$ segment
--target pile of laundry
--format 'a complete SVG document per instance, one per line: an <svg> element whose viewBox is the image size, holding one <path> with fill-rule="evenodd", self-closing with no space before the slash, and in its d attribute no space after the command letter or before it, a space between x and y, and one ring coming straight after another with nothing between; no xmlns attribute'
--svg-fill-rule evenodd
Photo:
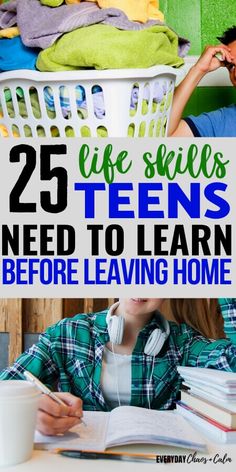
<svg viewBox="0 0 236 472"><path fill-rule="evenodd" d="M0 71L19 69L37 69L41 71L53 71L87 69L92 68L99 69L144 68L159 64L164 64L178 67L183 64L183 57L189 49L189 41L177 37L176 33L163 23L163 15L157 8L157 0L106 0L91 1L68 0L65 3L61 0L14 0L0 5Z"/></svg>
<svg viewBox="0 0 236 472"><path fill-rule="evenodd" d="M155 112L158 104L162 112L164 107L168 108L170 104L171 94L169 93L167 97L167 103L165 103L164 97L167 92L165 83L161 85L157 82L154 88L154 95L152 105L152 111ZM92 87L92 94L95 118L101 119L105 117L105 108L103 92L100 86L98 85ZM75 87L76 105L77 113L81 120L87 119L88 113L84 86L78 85ZM71 118L71 105L67 87L61 85L59 98L62 114L65 119ZM49 85L44 88L44 98L46 105L48 117L52 119L56 118L53 90ZM32 110L34 116L37 120L41 118L41 108L39 98L35 88L31 87L29 91ZM23 118L28 119L28 113L23 90L20 86L16 88L16 97L18 104L19 115ZM138 84L134 84L131 94L130 101L130 117L134 116L136 112L139 96L139 89ZM7 111L10 118L15 118L15 110L10 89L5 88L4 92ZM150 93L149 88L145 88L143 93L142 108L142 113L146 115L150 98ZM81 137L91 137L90 128L85 125L81 127ZM108 137L107 131L102 125L98 129L98 136L103 137ZM8 137L9 135L6 127L0 124L0 136ZM66 133L66 137L75 137L74 130L67 126ZM25 125L25 137L32 137L32 132L29 126ZM39 126L37 130L38 137L45 137L45 130ZM52 126L51 133L53 137L58 137L59 133L56 126ZM132 137L134 134L134 125L130 124L128 130L128 136ZM145 130L145 123L140 126L139 136L144 136ZM13 124L13 137L19 137L17 127ZM2 117L1 108L0 104L0 117Z"/></svg>
<svg viewBox="0 0 236 472"><path fill-rule="evenodd" d="M37 0L11 0L0 4L0 72L23 69L37 70L43 72L50 72L87 69L108 69L147 68L159 64L180 67L184 62L183 58L188 52L190 45L189 41L180 37L170 28L165 24L163 14L159 11L157 0ZM99 120L105 116L104 98L102 88L96 85L93 89L94 113ZM85 119L87 115L87 108L85 92L82 86L78 85L76 89L76 106L81 118ZM60 105L64 118L69 118L70 110L70 104L67 89L62 87L60 93ZM55 117L54 97L50 87L45 87L44 92L44 98L49 116ZM23 91L19 86L16 94L20 113L22 117L27 117L27 113ZM40 103L33 87L30 91L31 104L35 117L40 116ZM5 99L8 115L14 117L14 108L10 90L5 90ZM130 114L134 113L137 107L138 97L138 89L133 87L130 103ZM161 103L166 92L163 87L156 86L153 102ZM7 135L7 131L2 125L1 134ZM147 103L149 97L144 97L143 106ZM4 115L0 103L0 116Z"/></svg>

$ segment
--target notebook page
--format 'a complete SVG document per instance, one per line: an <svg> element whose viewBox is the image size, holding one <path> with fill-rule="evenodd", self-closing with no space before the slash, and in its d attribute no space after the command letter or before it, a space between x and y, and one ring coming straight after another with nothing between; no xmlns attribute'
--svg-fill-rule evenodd
<svg viewBox="0 0 236 472"><path fill-rule="evenodd" d="M84 413L83 420L86 424L86 427L82 424L75 426L68 432L63 435L51 436L45 436L38 432L35 433L35 444L37 449L70 448L68 449L83 450L105 450L105 441L108 425L110 413L102 412L89 411Z"/></svg>
<svg viewBox="0 0 236 472"><path fill-rule="evenodd" d="M108 427L106 446L109 447L120 444L143 443L150 443L176 445L182 447L192 447L198 449L205 449L205 444L201 437L188 423L185 419L178 415L173 411L161 411L149 410L137 407L123 406L125 407L119 407L113 410L110 415L110 419Z"/></svg>

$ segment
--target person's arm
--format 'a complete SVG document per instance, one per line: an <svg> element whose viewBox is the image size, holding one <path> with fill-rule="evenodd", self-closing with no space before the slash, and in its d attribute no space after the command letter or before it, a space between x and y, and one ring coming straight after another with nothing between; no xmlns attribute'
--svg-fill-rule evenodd
<svg viewBox="0 0 236 472"><path fill-rule="evenodd" d="M236 372L236 346L228 340L224 339L213 341L195 333L190 342L185 345L185 350L182 365L193 367L209 368L227 371Z"/></svg>
<svg viewBox="0 0 236 472"><path fill-rule="evenodd" d="M217 47L211 46L207 47L195 65L190 70L183 80L175 90L169 124L168 135L174 137L180 136L185 137L189 137L193 136L191 129L185 121L181 119L185 107L194 90L203 77L208 73L215 70L225 64L214 56L217 53L221 53L224 61L231 63L233 59L230 53L230 49L226 46L222 45Z"/></svg>
<svg viewBox="0 0 236 472"><path fill-rule="evenodd" d="M224 331L227 339L229 339L232 343L236 344L236 298L219 298L219 303L221 311L224 321Z"/></svg>
<svg viewBox="0 0 236 472"><path fill-rule="evenodd" d="M27 370L37 377L50 388L53 388L58 380L59 376L58 368L53 359L53 356L51 350L51 332L53 331L53 327L49 327L44 334L39 335L39 341L17 358L13 365L0 372L0 380L10 380L12 379L17 380L24 379L24 370Z"/></svg>

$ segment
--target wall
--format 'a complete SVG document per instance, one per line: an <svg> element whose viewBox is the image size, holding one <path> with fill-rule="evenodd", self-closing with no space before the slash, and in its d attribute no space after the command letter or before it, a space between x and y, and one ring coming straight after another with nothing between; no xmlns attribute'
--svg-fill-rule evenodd
<svg viewBox="0 0 236 472"><path fill-rule="evenodd" d="M6 367L7 364L11 364L21 353L24 350L37 341L39 333L43 332L47 327L59 321L65 317L70 317L78 313L87 313L95 311L99 311L105 308L114 302L114 299L7 299L1 298L0 303L0 368Z"/></svg>
<svg viewBox="0 0 236 472"><path fill-rule="evenodd" d="M6 299L2 298L0 302L0 370L13 363L18 356L35 342L37 342L39 333L43 332L47 327L59 321L65 317L71 317L78 313L99 312L114 303L115 299L20 299ZM171 314L168 299L164 305L162 311L169 319L173 318Z"/></svg>
<svg viewBox="0 0 236 472"><path fill-rule="evenodd" d="M216 36L221 35L225 30L231 26L236 25L236 0L160 0L160 8L165 15L166 22L181 35L191 40L191 46L190 55L199 55L206 45L218 43ZM236 101L236 91L231 87L200 87L194 93L185 111L185 115L191 113L198 114L204 111L209 111L231 103Z"/></svg>

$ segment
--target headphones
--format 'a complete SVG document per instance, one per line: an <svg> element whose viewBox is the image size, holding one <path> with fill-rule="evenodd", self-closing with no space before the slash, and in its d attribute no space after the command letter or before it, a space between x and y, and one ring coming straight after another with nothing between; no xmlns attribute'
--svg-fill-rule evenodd
<svg viewBox="0 0 236 472"><path fill-rule="evenodd" d="M147 341L143 352L147 355L155 357L161 350L170 333L170 329L168 321L164 318L158 313L158 316L161 322L163 329L157 328L153 330ZM122 342L124 331L125 322L125 318L122 316L113 315L114 312L119 305L120 302L115 302L110 308L107 315L106 320L111 344L121 344Z"/></svg>

